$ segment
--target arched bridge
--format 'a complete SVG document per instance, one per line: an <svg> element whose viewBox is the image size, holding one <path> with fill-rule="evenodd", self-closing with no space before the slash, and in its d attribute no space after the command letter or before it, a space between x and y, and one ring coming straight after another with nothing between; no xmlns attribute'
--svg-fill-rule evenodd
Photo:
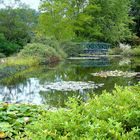
<svg viewBox="0 0 140 140"><path fill-rule="evenodd" d="M106 54L108 51L110 47L111 49L111 44L107 43L97 42L83 42L85 43L80 43L80 46L82 46L84 51L83 53L86 54L84 53L89 54Z"/></svg>

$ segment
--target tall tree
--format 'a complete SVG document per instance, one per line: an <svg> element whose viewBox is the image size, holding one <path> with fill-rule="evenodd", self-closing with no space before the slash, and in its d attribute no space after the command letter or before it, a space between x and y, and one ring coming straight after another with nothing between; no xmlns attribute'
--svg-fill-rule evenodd
<svg viewBox="0 0 140 140"><path fill-rule="evenodd" d="M14 3L10 4L4 3L5 8L1 8L0 11L0 32L4 34L5 37L8 41L16 43L22 46L26 44L26 43L30 41L33 30L37 22L37 19L38 15L36 11L32 9L31 9L25 5L21 3L20 2L19 0L15 0Z"/></svg>
<svg viewBox="0 0 140 140"><path fill-rule="evenodd" d="M135 24L134 23L133 29L136 34L136 35L140 37L140 0L131 0L131 4L132 4L130 12L131 15L133 16Z"/></svg>
<svg viewBox="0 0 140 140"><path fill-rule="evenodd" d="M65 0L59 0L61 1L55 0L46 0L44 1L43 1L40 7L41 12L40 19L39 31L45 35L48 36L52 36L56 38L57 40L61 40L72 39L74 35L72 24L73 21L69 19L72 18L68 15L70 14L69 7L68 3L65 2Z"/></svg>
<svg viewBox="0 0 140 140"><path fill-rule="evenodd" d="M130 0L116 0L118 1L112 0L58 0L43 0L40 8L42 13L40 17L40 23L42 30L42 32L48 36L55 36L55 38L59 40L64 39L88 40L93 41L97 40L98 41L104 41L114 43L126 40L132 36L131 31L129 28L129 24L133 21L129 15L130 5Z"/></svg>
<svg viewBox="0 0 140 140"><path fill-rule="evenodd" d="M92 24L93 26L97 26L97 29L99 29L99 33L100 33L97 39L101 41L111 42L112 43L119 42L131 37L131 30L129 29L129 25L132 21L131 17L129 15L130 4L130 0L89 0L89 5L94 6L92 5L96 5L98 6L98 10L94 11L91 11L91 13L94 19L92 20Z"/></svg>

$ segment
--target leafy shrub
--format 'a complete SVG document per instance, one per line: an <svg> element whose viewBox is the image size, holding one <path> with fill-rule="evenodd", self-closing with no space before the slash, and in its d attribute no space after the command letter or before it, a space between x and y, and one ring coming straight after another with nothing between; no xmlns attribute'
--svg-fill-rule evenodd
<svg viewBox="0 0 140 140"><path fill-rule="evenodd" d="M1 53L0 54L0 58L5 58L6 57L5 54Z"/></svg>
<svg viewBox="0 0 140 140"><path fill-rule="evenodd" d="M7 42L2 42L4 43L0 44L0 52L6 55L7 56L8 56L14 53L17 53L21 47L21 46L18 45L13 43Z"/></svg>
<svg viewBox="0 0 140 140"><path fill-rule="evenodd" d="M83 48L78 45L77 43L71 42L63 42L61 45L63 49L66 53L68 56L77 56L81 53L83 52Z"/></svg>
<svg viewBox="0 0 140 140"><path fill-rule="evenodd" d="M140 83L139 85L128 87L122 88L124 87L117 87L111 94L104 91L102 95L97 96L93 99L89 99L86 103L80 100L81 99L71 98L67 103L67 109L59 109L56 111L47 111L43 106L39 106L18 104L0 104L0 138L23 140L26 139L40 140L52 139L61 140L65 139L72 140L80 140L107 139L111 140L114 139L118 140L123 139L125 140L130 139L128 140L140 139L140 110L139 112L140 104Z"/></svg>
<svg viewBox="0 0 140 140"><path fill-rule="evenodd" d="M131 55L136 56L140 56L140 46L137 46L137 47L131 50Z"/></svg>
<svg viewBox="0 0 140 140"><path fill-rule="evenodd" d="M123 55L127 55L125 56L130 55L131 50L131 46L127 44L124 44L120 43L120 49L122 50L121 54Z"/></svg>
<svg viewBox="0 0 140 140"><path fill-rule="evenodd" d="M66 139L77 139L81 140L86 139L90 140L97 139L111 139L109 140L116 139L129 139L131 140L136 139L140 139L140 110L139 112L140 104L140 85L132 87L126 87L124 88L120 87L116 87L116 90L113 91L112 94L105 92L99 96L95 96L95 98L89 100L86 104L79 99L71 98L67 104L68 110L63 109L59 109L58 111L53 112L47 111L41 114L41 115L36 122L33 122L26 127L25 132L27 138L32 139L38 140L40 139L44 140L49 139L55 139L59 140Z"/></svg>
<svg viewBox="0 0 140 140"><path fill-rule="evenodd" d="M7 41L3 34L0 34L0 53L2 53L7 56L14 53L18 52L18 50L22 47L14 43Z"/></svg>
<svg viewBox="0 0 140 140"><path fill-rule="evenodd" d="M38 43L45 44L43 45L49 46L55 49L57 52L61 57L62 58L66 58L67 56L67 54L65 53L58 40L57 40L52 37L48 37L40 36L42 37L35 36L35 39L34 37L33 42Z"/></svg>
<svg viewBox="0 0 140 140"><path fill-rule="evenodd" d="M42 62L49 62L58 61L62 58L60 54L53 48L49 46L39 43L33 43L31 44L27 44L24 48L19 54L20 57L34 57L38 59Z"/></svg>
<svg viewBox="0 0 140 140"><path fill-rule="evenodd" d="M117 47L110 49L109 52L110 55L120 55L122 52L121 48Z"/></svg>
<svg viewBox="0 0 140 140"><path fill-rule="evenodd" d="M0 139L3 138L8 139L12 139L16 137L24 131L24 128L26 124L36 120L37 116L38 118L37 112L39 113L42 111L36 106L18 104L14 105L14 104L1 103L0 106Z"/></svg>
<svg viewBox="0 0 140 140"><path fill-rule="evenodd" d="M125 55L126 56L131 54L131 46L127 44L123 44L121 43L120 42L119 47L115 47L115 48L109 50L109 54L114 55Z"/></svg>

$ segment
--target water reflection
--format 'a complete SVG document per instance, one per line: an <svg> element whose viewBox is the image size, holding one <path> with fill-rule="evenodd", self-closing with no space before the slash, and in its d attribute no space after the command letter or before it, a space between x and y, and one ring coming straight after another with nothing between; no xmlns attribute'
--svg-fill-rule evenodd
<svg viewBox="0 0 140 140"><path fill-rule="evenodd" d="M16 85L14 86L0 86L0 101L8 102L13 103L18 103L22 102L27 103L40 104L42 103L42 99L39 93L40 92L39 85L40 87L39 80L35 78L30 78L28 79L27 79L25 83Z"/></svg>
<svg viewBox="0 0 140 140"><path fill-rule="evenodd" d="M86 88L85 90L80 87L78 90L74 91L73 89L68 91L64 91L59 90L60 87L55 87L56 89L56 90L55 90L48 88L44 89L44 91L41 90L44 85L42 85L40 84L40 80L36 78L29 78L24 83L13 86L0 86L0 101L2 101L12 103L24 103L41 104L48 104L52 106L63 106L66 99L67 99L71 96L79 96L83 98L83 100L86 100L87 92ZM64 86L62 81L62 85L64 88L65 84ZM91 91L93 92L94 91L90 89L90 90L87 91ZM71 88L70 86L69 88ZM54 84L55 86L55 83ZM78 86L78 83L77 84ZM58 91L57 89L58 88Z"/></svg>
<svg viewBox="0 0 140 140"><path fill-rule="evenodd" d="M106 89L107 91L111 91L114 87L115 83L118 85L124 86L128 85L132 85L138 82L140 78L130 77L132 78L116 77L106 77L108 78L94 77L90 74L93 73L101 71L114 71L112 70L131 71L140 72L140 58L124 59L116 58L118 59L100 58L102 59L90 60L68 60L59 64L59 65L49 67L47 66L33 67L31 68L2 79L0 81L0 101L15 103L23 103L44 104L48 104L48 105L57 107L60 106L64 106L64 104L68 99L70 97L74 97L72 96L78 97L80 96L84 101L88 99L89 95L91 97L95 94L101 94L102 90ZM98 84L100 83L104 83L104 86L96 90L90 89L74 91L62 91L52 90L52 89L44 91L44 92L40 90L40 86L45 84L46 82L49 83L61 82L62 81L82 81L84 82L93 81Z"/></svg>

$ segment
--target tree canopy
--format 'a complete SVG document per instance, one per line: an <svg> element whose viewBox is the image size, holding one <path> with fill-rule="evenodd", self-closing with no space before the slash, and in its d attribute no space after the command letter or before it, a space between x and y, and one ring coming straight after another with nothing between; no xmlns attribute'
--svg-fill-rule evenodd
<svg viewBox="0 0 140 140"><path fill-rule="evenodd" d="M140 20L140 2L136 0L75 0L41 0L39 8L39 11L32 9L28 6L19 0L11 0L6 2L5 0L0 0L0 4L4 5L0 9L0 32L4 37L6 41L11 43L16 44L22 47L29 43L37 37L41 38L52 38L60 42L71 41L94 41L105 42L114 44L118 44L120 42L128 42L132 41L134 36L140 36L140 26L139 28Z"/></svg>
<svg viewBox="0 0 140 140"><path fill-rule="evenodd" d="M130 0L116 0L118 1L110 0L91 0L87 1L83 0L58 0L60 1L54 0L43 0L40 6L41 15L40 16L40 25L42 29L41 31L47 36L54 36L56 39L60 40L69 39L84 40L88 40L92 41L97 40L109 42L113 43L115 42L119 42L129 38L132 36L131 29L130 31L129 26L132 22L132 19L130 15L129 17Z"/></svg>

